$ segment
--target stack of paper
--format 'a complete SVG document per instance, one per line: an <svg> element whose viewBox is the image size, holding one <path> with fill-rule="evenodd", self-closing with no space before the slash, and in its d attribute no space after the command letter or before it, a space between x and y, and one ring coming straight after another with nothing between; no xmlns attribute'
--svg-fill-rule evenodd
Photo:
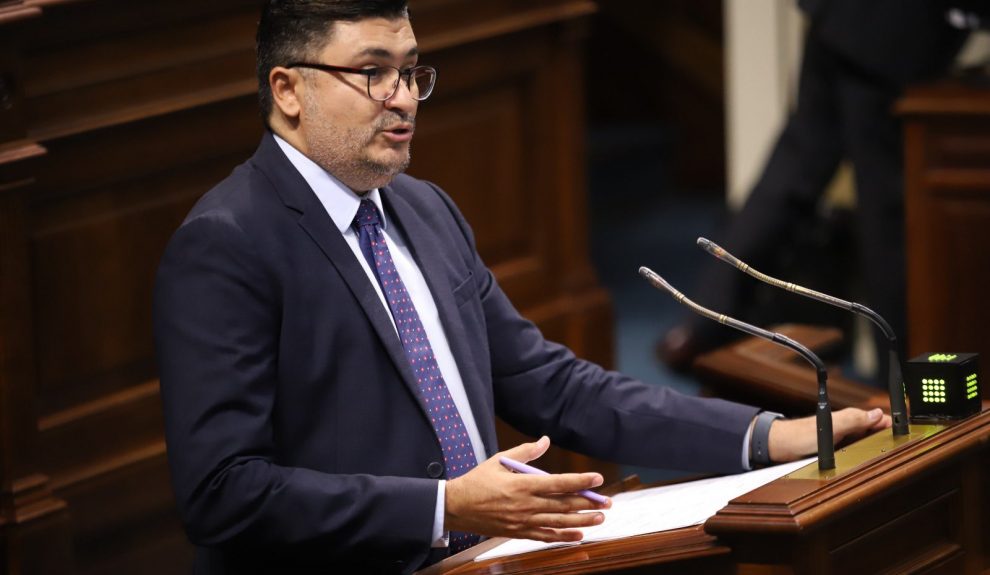
<svg viewBox="0 0 990 575"><path fill-rule="evenodd" d="M744 473L622 493L612 497L612 508L603 511L606 520L600 525L582 529L585 538L579 543L546 543L523 539L510 540L476 557L475 561L528 552L552 547L613 539L680 528L703 523L731 500L813 462L815 458L804 460Z"/></svg>

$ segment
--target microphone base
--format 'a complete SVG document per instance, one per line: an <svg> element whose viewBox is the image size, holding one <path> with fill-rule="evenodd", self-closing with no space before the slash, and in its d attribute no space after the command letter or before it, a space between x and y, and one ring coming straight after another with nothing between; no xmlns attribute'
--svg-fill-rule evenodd
<svg viewBox="0 0 990 575"><path fill-rule="evenodd" d="M923 424L911 424L907 434L897 436L885 431L880 431L835 451L834 469L819 469L818 465L809 464L788 475L792 479L830 480L841 477L895 451L932 436L959 423L955 422Z"/></svg>

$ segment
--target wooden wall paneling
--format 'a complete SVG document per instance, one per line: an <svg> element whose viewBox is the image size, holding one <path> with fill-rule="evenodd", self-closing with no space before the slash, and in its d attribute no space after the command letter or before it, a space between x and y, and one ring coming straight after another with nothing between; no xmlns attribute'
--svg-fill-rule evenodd
<svg viewBox="0 0 990 575"><path fill-rule="evenodd" d="M66 517L66 503L51 492L48 476L40 472L37 459L37 432L35 426L35 381L33 333L30 314L31 306L26 220L26 191L21 189L0 191L0 301L4 302L0 310L0 573L23 573L64 572L71 557L71 546Z"/></svg>
<svg viewBox="0 0 990 575"><path fill-rule="evenodd" d="M36 263L37 323L40 338L53 343L41 351L40 381L45 415L94 397L85 388L102 395L154 378L150 307L152 281L162 249L194 201L252 149L261 128L250 113L253 103L249 97L238 100L89 134L49 142L50 164L39 179L32 244ZM200 130L188 130L189 125L199 126Z"/></svg>
<svg viewBox="0 0 990 575"><path fill-rule="evenodd" d="M586 165L583 59L576 55L581 54L581 41L587 34L586 20L576 22L571 21L555 25L556 31L549 39L552 43L548 61L536 80L535 90L530 94L541 113L534 118L534 137L540 150L539 163L533 168L537 187L534 203L541 218L553 222L550 233L543 236L547 243L549 272L555 277L558 288L565 293L580 292L597 284L588 256L587 188L586 172L574 167Z"/></svg>
<svg viewBox="0 0 990 575"><path fill-rule="evenodd" d="M986 295L990 289L990 124L990 89L949 82L910 90L898 106L905 124L905 182L908 315L909 319L908 347L910 356L932 351L977 352L984 356L979 369L983 400L990 400L990 342L983 332L990 319Z"/></svg>
<svg viewBox="0 0 990 575"><path fill-rule="evenodd" d="M19 33L11 30L0 39L0 573L62 573L71 564L72 546L65 501L53 494L48 476L41 472L37 456L35 343L31 309L34 296L30 288L29 199L35 183L34 173L38 161L46 152L44 147L27 138L23 114L22 66ZM10 2L0 5L0 26L10 26L38 13L37 9Z"/></svg>
<svg viewBox="0 0 990 575"><path fill-rule="evenodd" d="M0 142L7 142L23 138L24 130L23 116L19 113L22 108L20 104L22 91L20 85L22 76L20 68L20 60L16 45L10 38L0 39Z"/></svg>
<svg viewBox="0 0 990 575"><path fill-rule="evenodd" d="M179 525L169 485L151 337L150 304L153 275L164 244L197 198L252 152L261 130L254 99L253 32L257 2L170 3L55 2L37 22L25 23L23 65L21 120L28 140L43 142L47 155L36 162L21 218L29 272L21 285L30 287L33 305L26 305L36 346L34 384L36 447L32 454L65 509L58 527L65 533L61 565L25 558L23 567L47 573L173 573L188 570L192 551ZM57 538L36 520L30 525L44 544L32 546L20 536L15 551L55 545Z"/></svg>
<svg viewBox="0 0 990 575"><path fill-rule="evenodd" d="M155 10L150 2L112 2L113 16L100 12L89 2L68 5L49 11L33 32L36 47L26 57L25 96L29 103L27 117L33 135L41 140L94 130L254 93L254 29L257 18L257 2L227 1L219 3L163 3ZM148 20L149 13L168 11L165 21ZM88 25L87 37L75 43L69 41ZM217 11L225 6L229 12Z"/></svg>
<svg viewBox="0 0 990 575"><path fill-rule="evenodd" d="M174 505L163 441L157 443L131 461L121 460L119 468L92 476L59 490L71 509L73 533L75 540L74 573L89 574L133 573L165 575L190 572L193 551L184 534Z"/></svg>
<svg viewBox="0 0 990 575"><path fill-rule="evenodd" d="M539 222L530 206L533 198L540 192L532 181L532 164L538 157L534 145L527 138L526 124L538 111L527 105L526 93L530 91L543 49L536 41L514 42L499 38L469 52L456 50L424 54L423 61L436 61L440 72L436 94L420 108L410 173L433 180L451 194L475 232L479 251L515 304L524 307L551 297L553 288L545 274L547 262L538 242L547 228ZM444 74L444 70L465 70L465 73Z"/></svg>
<svg viewBox="0 0 990 575"><path fill-rule="evenodd" d="M253 95L49 141L48 167L39 177L33 209L32 254L35 290L40 302L35 309L35 323L41 341L50 342L39 354L39 427L42 458L56 492L69 503L76 546L76 570L80 573L126 573L148 560L166 573L162 565L189 565L191 549L181 533L168 483L160 404L151 337L150 303L155 270L165 243L198 197L253 151L261 131ZM116 158L118 166L105 162L104 158Z"/></svg>

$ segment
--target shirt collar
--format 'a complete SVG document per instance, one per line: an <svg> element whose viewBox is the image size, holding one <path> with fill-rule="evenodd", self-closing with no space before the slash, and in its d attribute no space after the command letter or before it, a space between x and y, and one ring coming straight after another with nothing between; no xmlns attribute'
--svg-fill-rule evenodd
<svg viewBox="0 0 990 575"><path fill-rule="evenodd" d="M383 207L379 188L372 189L361 197L282 138L273 133L273 137L290 162L294 166L314 192L338 229L343 234L350 229L362 199L368 199L374 202L379 213L382 230L387 229L387 221Z"/></svg>

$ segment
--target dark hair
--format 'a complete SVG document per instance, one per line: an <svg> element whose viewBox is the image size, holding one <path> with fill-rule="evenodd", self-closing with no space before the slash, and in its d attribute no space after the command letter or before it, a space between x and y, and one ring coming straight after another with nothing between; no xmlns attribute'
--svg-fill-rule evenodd
<svg viewBox="0 0 990 575"><path fill-rule="evenodd" d="M256 37L258 90L260 110L263 119L267 125L273 106L273 101L268 76L274 67L288 64L293 61L303 61L313 57L330 39L333 24L339 21L355 21L368 18L381 17L391 19L408 17L407 0L267 0L263 6Z"/></svg>

